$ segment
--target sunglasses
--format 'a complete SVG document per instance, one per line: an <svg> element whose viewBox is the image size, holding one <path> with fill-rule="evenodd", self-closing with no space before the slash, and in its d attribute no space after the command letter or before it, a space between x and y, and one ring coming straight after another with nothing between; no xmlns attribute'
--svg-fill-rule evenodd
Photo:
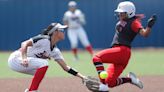
<svg viewBox="0 0 164 92"><path fill-rule="evenodd" d="M58 31L65 33L65 30L63 29L58 29Z"/></svg>

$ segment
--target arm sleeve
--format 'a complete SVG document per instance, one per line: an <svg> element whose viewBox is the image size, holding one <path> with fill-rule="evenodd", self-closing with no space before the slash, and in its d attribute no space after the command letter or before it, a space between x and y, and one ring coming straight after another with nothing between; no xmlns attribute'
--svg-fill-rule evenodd
<svg viewBox="0 0 164 92"><path fill-rule="evenodd" d="M137 19L133 21L131 27L134 32L138 33L140 29L144 28L143 27L140 21L140 20Z"/></svg>
<svg viewBox="0 0 164 92"><path fill-rule="evenodd" d="M55 61L60 61L60 60L64 61L63 55L62 54L60 50L56 47L53 49L52 55L52 59L53 57Z"/></svg>

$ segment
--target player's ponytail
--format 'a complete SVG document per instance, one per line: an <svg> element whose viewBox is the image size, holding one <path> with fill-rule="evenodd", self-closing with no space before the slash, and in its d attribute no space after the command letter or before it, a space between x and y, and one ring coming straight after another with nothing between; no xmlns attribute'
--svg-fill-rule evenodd
<svg viewBox="0 0 164 92"><path fill-rule="evenodd" d="M43 29L43 32L42 30L41 35L48 35L48 31L49 32L47 29Z"/></svg>
<svg viewBox="0 0 164 92"><path fill-rule="evenodd" d="M47 35L51 36L53 34L49 34L50 30L54 27L53 25L49 25L46 29L43 29L43 32L42 30L41 35Z"/></svg>

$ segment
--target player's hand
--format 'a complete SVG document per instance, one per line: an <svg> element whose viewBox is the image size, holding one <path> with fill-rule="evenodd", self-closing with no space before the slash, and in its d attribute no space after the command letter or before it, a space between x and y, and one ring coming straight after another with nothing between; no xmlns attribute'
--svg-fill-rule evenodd
<svg viewBox="0 0 164 92"><path fill-rule="evenodd" d="M157 19L157 18L156 14L153 14L148 20L147 27L152 28L152 27L155 23Z"/></svg>
<svg viewBox="0 0 164 92"><path fill-rule="evenodd" d="M28 62L27 58L25 59L23 59L21 63L22 66L27 67L28 67Z"/></svg>
<svg viewBox="0 0 164 92"><path fill-rule="evenodd" d="M101 84L99 80L99 79L91 77L92 76L88 76L84 78L82 82L83 82L83 83L90 91L95 92L99 92L99 85Z"/></svg>

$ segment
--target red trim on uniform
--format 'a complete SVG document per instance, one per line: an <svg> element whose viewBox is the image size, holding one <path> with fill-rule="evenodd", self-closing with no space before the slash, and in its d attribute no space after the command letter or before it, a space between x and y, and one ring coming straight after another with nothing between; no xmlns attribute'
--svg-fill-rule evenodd
<svg viewBox="0 0 164 92"><path fill-rule="evenodd" d="M133 21L131 27L134 32L138 33L141 28L143 28L141 23L139 19L137 19Z"/></svg>

